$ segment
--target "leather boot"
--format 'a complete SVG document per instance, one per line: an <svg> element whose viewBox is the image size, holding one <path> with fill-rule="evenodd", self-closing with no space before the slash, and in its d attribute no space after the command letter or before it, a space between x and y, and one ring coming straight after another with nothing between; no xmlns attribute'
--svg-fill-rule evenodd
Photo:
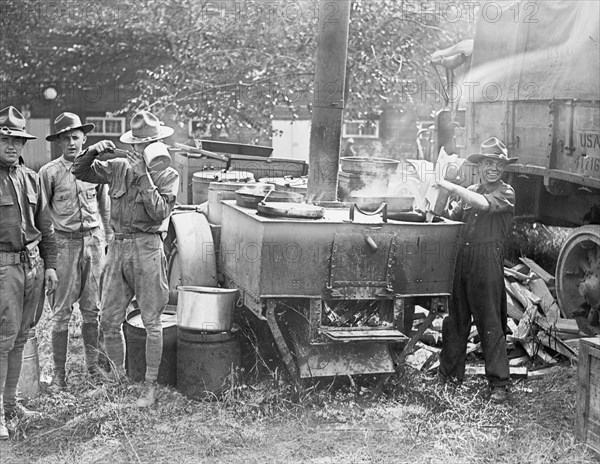
<svg viewBox="0 0 600 464"><path fill-rule="evenodd" d="M11 420L16 418L19 419L28 419L41 417L42 413L28 409L21 404L17 402L11 407L5 407L4 411L6 419Z"/></svg>
<svg viewBox="0 0 600 464"><path fill-rule="evenodd" d="M52 331L52 345L54 368L54 373L52 381L48 388L51 392L56 393L66 388L65 369L67 355L68 335L68 331L62 331L56 332Z"/></svg>
<svg viewBox="0 0 600 464"><path fill-rule="evenodd" d="M93 376L98 376L98 334L99 334L97 321L94 323L82 323L81 330L84 347L85 359L88 372Z"/></svg>

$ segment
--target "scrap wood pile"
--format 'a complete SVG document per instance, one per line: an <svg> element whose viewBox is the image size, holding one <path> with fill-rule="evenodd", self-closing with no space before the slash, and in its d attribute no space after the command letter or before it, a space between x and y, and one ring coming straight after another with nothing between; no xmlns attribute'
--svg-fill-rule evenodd
<svg viewBox="0 0 600 464"><path fill-rule="evenodd" d="M564 316L555 299L555 278L531 259L521 258L521 264L505 266L504 271L507 302L508 324L507 345L512 378L537 378L550 371L549 367L561 360L577 361L578 353L579 339L600 334L597 308L591 308L583 318L571 319ZM438 315L423 333L415 347L415 351L406 357L406 363L419 370L435 370L439 365L439 353L441 349L443 315ZM466 354L482 355L482 351L476 327L472 325ZM413 331L417 329L429 313L426 309L416 306ZM467 367L467 375L485 374L483 366ZM543 368L531 371L525 365L532 365L531 361L541 361Z"/></svg>

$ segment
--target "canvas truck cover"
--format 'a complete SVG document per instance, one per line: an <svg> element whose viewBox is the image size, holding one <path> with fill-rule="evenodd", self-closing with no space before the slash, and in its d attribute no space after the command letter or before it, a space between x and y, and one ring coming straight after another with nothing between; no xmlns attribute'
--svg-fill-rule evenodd
<svg viewBox="0 0 600 464"><path fill-rule="evenodd" d="M596 0L564 0L518 1L482 2L476 30L470 72L466 80L470 86L470 101L527 100L562 99L600 100L600 2Z"/></svg>

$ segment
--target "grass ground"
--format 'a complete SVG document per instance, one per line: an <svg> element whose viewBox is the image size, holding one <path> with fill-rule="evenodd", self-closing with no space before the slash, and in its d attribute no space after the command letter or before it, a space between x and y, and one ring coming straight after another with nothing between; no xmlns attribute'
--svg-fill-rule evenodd
<svg viewBox="0 0 600 464"><path fill-rule="evenodd" d="M380 395L374 395L374 378L343 379L309 386L298 399L289 385L274 373L260 381L244 382L239 378L220 401L192 401L171 388L161 387L158 405L148 411L134 408L138 385L92 387L84 373L81 339L77 335L78 318L73 318L71 334L71 351L68 365L69 389L55 396L42 394L27 405L44 413L41 419L12 424L12 440L0 443L0 459L3 464L38 463L259 463L263 464L296 463L331 464L372 463L598 463L600 458L574 438L576 387L576 367L566 364L548 377L534 381L516 381L510 402L496 406L486 399L484 380L472 376L458 389L438 384L434 378L406 367L403 373L387 381ZM39 353L43 380L48 381L50 372L49 324L46 313L38 327Z"/></svg>
<svg viewBox="0 0 600 464"><path fill-rule="evenodd" d="M600 463L600 456L575 439L574 431L577 384L576 366L564 364L547 376L535 381L515 380L510 401L502 406L487 401L485 380L472 376L458 389L440 385L432 376L406 368L398 376L388 379L380 394L375 394L375 381L371 378L340 379L309 386L299 397L272 366L268 376L240 375L219 401L193 401L169 387L161 387L157 406L149 410L138 410L134 405L138 392L138 385L96 387L90 384L84 371L78 315L76 311L70 329L69 388L55 397L43 393L27 405L44 413L42 418L28 422L11 423L11 440L0 443L0 463L5 464L46 463L149 463L272 464L295 463L323 464L404 463L466 464L491 463ZM527 255L542 264L549 252L556 252L567 233L526 228L515 232L524 236L514 242L514 256ZM39 356L43 381L49 382L51 371L48 310L38 325ZM549 240L536 240L536 236L551 233Z"/></svg>

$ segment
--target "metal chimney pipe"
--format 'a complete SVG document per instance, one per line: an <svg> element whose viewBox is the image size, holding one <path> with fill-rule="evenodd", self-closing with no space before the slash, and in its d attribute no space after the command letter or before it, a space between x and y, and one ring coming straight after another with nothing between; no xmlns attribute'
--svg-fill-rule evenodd
<svg viewBox="0 0 600 464"><path fill-rule="evenodd" d="M307 201L336 201L342 125L343 121L344 94L350 10L351 0L319 0L318 33L318 43L314 85L314 91L309 156L309 167L307 191Z"/></svg>

